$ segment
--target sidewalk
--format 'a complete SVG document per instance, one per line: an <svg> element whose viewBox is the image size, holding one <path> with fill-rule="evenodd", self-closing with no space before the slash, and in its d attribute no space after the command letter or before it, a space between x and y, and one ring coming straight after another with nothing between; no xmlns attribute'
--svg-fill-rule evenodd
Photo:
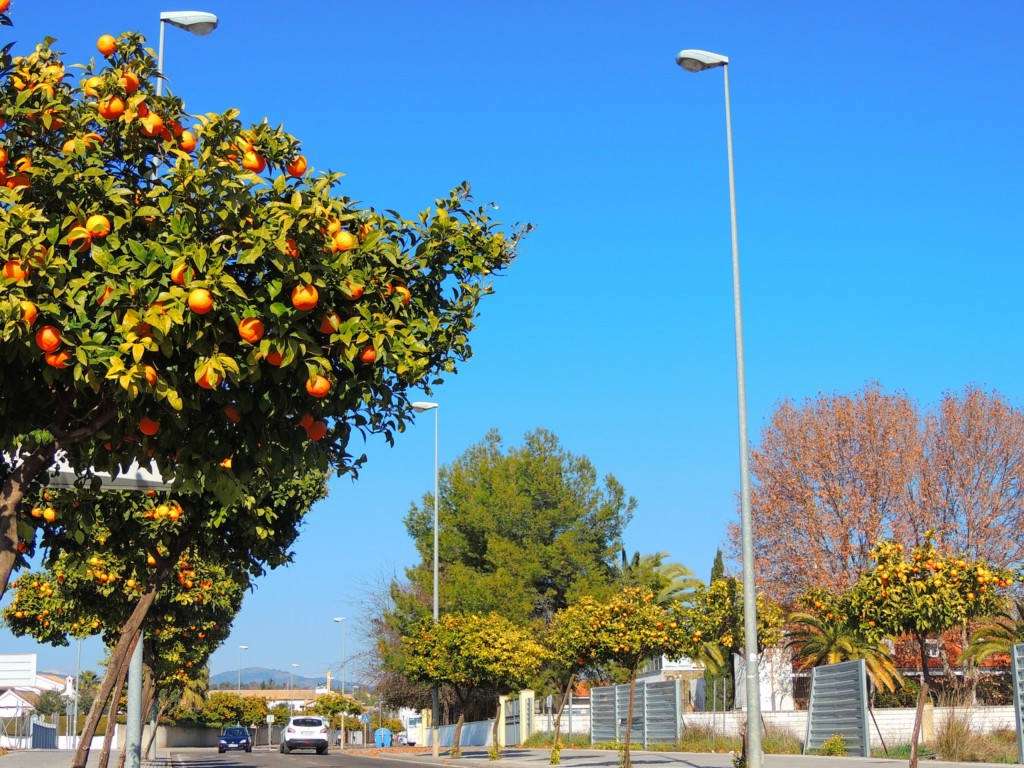
<svg viewBox="0 0 1024 768"><path fill-rule="evenodd" d="M541 768L549 765L549 749L506 748L502 750L502 759L496 762L490 761L486 749L463 750L463 757L457 761L443 756L436 762L430 757L390 754L381 749L381 755L394 759L411 759L417 762L450 765L466 764L475 768L484 768L488 765L515 768ZM907 759L779 755L764 755L764 768L907 768ZM631 753L631 763L639 768L662 766L669 768L732 768L732 756L726 753L647 752L633 749ZM560 756L560 765L569 768L619 768L618 752L611 750L563 749ZM962 763L932 760L921 758L920 768L993 768L1000 765L1004 768L1006 764L978 763Z"/></svg>
<svg viewBox="0 0 1024 768"><path fill-rule="evenodd" d="M443 754L437 761L427 752L400 752L389 750L350 750L357 754L371 755L423 765L450 766L464 765L468 768L542 768L549 765L549 749L505 748L500 761L490 761L486 749L464 749L462 759L454 760ZM807 756L798 755L764 755L764 768L905 768L909 762L905 759ZM732 757L728 754L665 752L648 752L633 749L630 761L638 768L732 768ZM11 752L0 758L0 768L68 768L74 752L67 750L27 750ZM210 748L178 748L159 751L157 760L144 760L141 768L189 768L190 763L198 765L216 753ZM619 768L618 753L612 750L562 749L561 764L567 768ZM983 763L962 763L922 759L920 768L995 768L1001 764ZM98 764L98 750L90 753L89 768ZM111 765L116 765L117 752L111 755ZM331 755L342 754L332 748Z"/></svg>

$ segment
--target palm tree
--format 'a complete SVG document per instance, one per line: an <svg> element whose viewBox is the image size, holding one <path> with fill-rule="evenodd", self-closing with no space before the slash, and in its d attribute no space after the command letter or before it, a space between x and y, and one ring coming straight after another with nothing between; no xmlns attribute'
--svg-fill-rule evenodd
<svg viewBox="0 0 1024 768"><path fill-rule="evenodd" d="M1024 642L1024 601L1017 601L1014 605L1015 615L1007 610L994 615L991 622L979 627L971 636L970 641L964 652L964 657L980 664L984 660L996 654L1012 655L1012 646Z"/></svg>
<svg viewBox="0 0 1024 768"><path fill-rule="evenodd" d="M821 617L810 613L797 612L790 615L790 622L793 626L786 645L794 650L794 657L803 669L821 665L864 659L868 676L873 686L891 692L904 685L904 681L890 653L880 641L872 639L846 622Z"/></svg>
<svg viewBox="0 0 1024 768"><path fill-rule="evenodd" d="M691 570L678 563L664 561L670 555L666 551L645 555L635 552L631 559L627 559L625 546L620 551L619 579L624 586L648 587L654 594L654 600L658 605L667 606L677 602L689 602L695 589L703 585Z"/></svg>

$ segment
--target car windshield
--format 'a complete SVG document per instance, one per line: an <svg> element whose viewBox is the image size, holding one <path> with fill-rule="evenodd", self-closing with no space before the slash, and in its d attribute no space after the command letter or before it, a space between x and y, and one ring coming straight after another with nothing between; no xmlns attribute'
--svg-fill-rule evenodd
<svg viewBox="0 0 1024 768"><path fill-rule="evenodd" d="M225 736L237 736L246 737L248 734L247 729L235 727L237 728L227 728L224 733Z"/></svg>
<svg viewBox="0 0 1024 768"><path fill-rule="evenodd" d="M323 725L323 721L317 718L296 718L292 720L292 725L304 727L317 727Z"/></svg>

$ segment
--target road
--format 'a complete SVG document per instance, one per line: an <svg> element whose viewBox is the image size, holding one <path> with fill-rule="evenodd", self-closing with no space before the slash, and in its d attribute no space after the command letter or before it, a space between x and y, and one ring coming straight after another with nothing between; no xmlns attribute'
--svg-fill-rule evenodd
<svg viewBox="0 0 1024 768"><path fill-rule="evenodd" d="M319 756L313 751L298 751L287 755L262 747L248 753L231 752L218 755L216 748L160 750L157 760L144 760L141 768L395 768L461 766L468 768L548 768L548 750L510 748L503 750L501 761L491 763L484 748L465 749L462 760L453 760L445 755L438 759L431 758L429 750L396 750L392 752L373 750L349 749L342 753L335 748L327 755ZM905 768L907 760L846 757L842 758L792 755L764 755L764 768ZM631 761L638 768L732 768L731 755L633 751ZM10 753L0 758L0 768L70 768L73 753L69 751L47 750L29 750ZM561 752L561 764L566 768L618 768L618 754L608 750L572 749ZM992 763L958 763L928 760L922 765L932 768L1000 768ZM90 755L88 768L97 768L98 749ZM117 766L117 753L111 756L110 766Z"/></svg>

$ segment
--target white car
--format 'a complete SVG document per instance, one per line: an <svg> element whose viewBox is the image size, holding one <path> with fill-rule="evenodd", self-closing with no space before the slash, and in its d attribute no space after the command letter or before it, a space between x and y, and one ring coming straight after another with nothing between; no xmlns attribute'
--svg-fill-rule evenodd
<svg viewBox="0 0 1024 768"><path fill-rule="evenodd" d="M325 717L314 715L297 715L291 717L281 733L279 749L281 753L287 754L296 749L315 749L318 754L327 754L329 745L329 720Z"/></svg>

